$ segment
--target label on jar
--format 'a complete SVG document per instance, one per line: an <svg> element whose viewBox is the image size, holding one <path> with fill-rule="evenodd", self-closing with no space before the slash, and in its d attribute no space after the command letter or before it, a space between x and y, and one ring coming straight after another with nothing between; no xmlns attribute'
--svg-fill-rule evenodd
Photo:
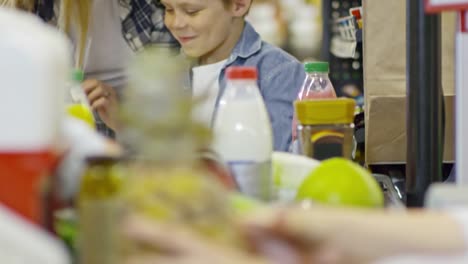
<svg viewBox="0 0 468 264"><path fill-rule="evenodd" d="M318 160L323 160L334 157L343 157L344 134L340 132L334 131L326 131L328 130L313 134L311 139L313 146L313 157Z"/></svg>
<svg viewBox="0 0 468 264"><path fill-rule="evenodd" d="M241 192L249 196L266 201L272 200L273 196L273 187L272 174L271 161L269 160L264 162L250 161L229 161L228 164L232 174L233 174L238 186L239 186Z"/></svg>

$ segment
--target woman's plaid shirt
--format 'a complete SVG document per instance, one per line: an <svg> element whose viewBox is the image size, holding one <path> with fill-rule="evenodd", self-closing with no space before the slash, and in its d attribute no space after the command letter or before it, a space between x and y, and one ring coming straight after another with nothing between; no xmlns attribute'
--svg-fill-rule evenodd
<svg viewBox="0 0 468 264"><path fill-rule="evenodd" d="M120 6L120 15L122 23L122 35L129 45L134 51L139 51L148 45L162 45L178 47L178 44L164 25L164 9L159 0L112 0L114 1L118 1ZM37 0L36 5L36 13L46 21L54 20L56 16L54 12L54 0Z"/></svg>

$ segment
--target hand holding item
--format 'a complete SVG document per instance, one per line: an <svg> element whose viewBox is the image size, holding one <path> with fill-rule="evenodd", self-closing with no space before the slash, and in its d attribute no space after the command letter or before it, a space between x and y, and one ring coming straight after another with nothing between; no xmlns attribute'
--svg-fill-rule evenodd
<svg viewBox="0 0 468 264"><path fill-rule="evenodd" d="M265 262L257 258L246 253L211 242L180 226L172 226L160 223L155 223L142 217L135 215L130 215L124 220L123 227L123 235L125 240L130 241L133 246L126 255L123 262L125 264L148 264L153 263L190 264L209 263L228 264L235 264L239 263L246 264L261 264Z"/></svg>
<svg viewBox="0 0 468 264"><path fill-rule="evenodd" d="M206 239L180 226L157 223L137 215L130 215L125 219L122 230L125 241L129 241L124 260L124 264L170 263L193 264L206 263L235 264L233 263L254 264L266 263L279 264L311 264L368 263L362 259L350 258L337 248L333 242L319 237L329 235L327 230L318 230L316 238L311 238L309 230L300 234L296 228L303 229L302 224L291 223L284 227L280 225L281 217L278 210L256 214L255 221L248 221L242 231L246 233L249 242L257 256L252 255L238 248L229 247Z"/></svg>
<svg viewBox="0 0 468 264"><path fill-rule="evenodd" d="M116 93L114 89L110 86L102 82L95 79L86 79L82 85L91 106L93 110L97 112L104 123L109 127L114 130L116 129L117 125L116 118L116 114L118 105L118 101Z"/></svg>
<svg viewBox="0 0 468 264"><path fill-rule="evenodd" d="M248 242L258 257L253 256L237 248L231 248L209 241L182 228L155 223L135 216L128 217L124 225L124 233L126 238L145 251L132 251L133 255L128 256L126 264L165 263L236 263L331 264L375 263L378 261L406 255L419 255L428 257L443 256L456 256L464 253L464 243L460 228L452 218L442 213L416 210L404 211L393 211L361 209L331 208L306 205L301 207L273 208L258 211L242 221L241 230L246 236Z"/></svg>
<svg viewBox="0 0 468 264"><path fill-rule="evenodd" d="M272 241L283 241L282 245L288 246L292 261L284 261L281 263L337 263L374 263L379 260L408 255L435 256L441 255L450 256L464 253L464 247L463 236L457 223L448 215L438 212L416 210L402 211L387 211L378 209L336 208L313 206L307 202L298 207L269 209L262 212L258 212L245 221L247 233L256 251L271 258L272 254L276 254L278 258L286 255L278 250L271 250Z"/></svg>
<svg viewBox="0 0 468 264"><path fill-rule="evenodd" d="M317 214L297 208L270 208L256 213L244 221L245 232L254 251L264 256L272 263L303 264L312 264L369 263L363 256L353 256L346 247L341 247L339 239L336 235L339 231L339 227L341 222L340 216L333 213Z"/></svg>

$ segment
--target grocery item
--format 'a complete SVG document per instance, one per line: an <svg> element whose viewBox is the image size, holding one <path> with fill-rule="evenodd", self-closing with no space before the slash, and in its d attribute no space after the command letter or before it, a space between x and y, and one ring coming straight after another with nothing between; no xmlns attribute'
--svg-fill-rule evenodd
<svg viewBox="0 0 468 264"><path fill-rule="evenodd" d="M328 62L304 62L304 68L307 74L306 78L302 87L298 95L298 100L303 100L323 98L332 98L336 97L336 93L328 75L329 71L329 66Z"/></svg>
<svg viewBox="0 0 468 264"><path fill-rule="evenodd" d="M2 120L2 127L0 131L0 203L6 206L32 222L40 225L44 223L44 216L48 213L42 198L51 180L50 176L58 162L64 142L61 133L63 101L63 89L70 66L70 61L68 43L65 37L50 26L45 25L40 19L30 14L7 8L0 8L0 32L1 36L0 47L0 78L1 82L0 113Z"/></svg>
<svg viewBox="0 0 468 264"><path fill-rule="evenodd" d="M295 112L298 119L297 132L298 130L298 152L302 154L318 160L322 160L334 157L343 157L351 160L355 142L353 138L354 134L354 124L355 100L347 98L332 99L295 101Z"/></svg>
<svg viewBox="0 0 468 264"><path fill-rule="evenodd" d="M216 114L213 127L215 137L213 147L214 149L228 165L242 193L259 199L268 200L272 198L271 157L273 149L273 141L271 125L268 113L257 85L257 70L252 67L229 67L226 72L228 82L225 91L220 100L219 107Z"/></svg>
<svg viewBox="0 0 468 264"><path fill-rule="evenodd" d="M220 183L207 176L205 171L200 168L182 165L174 166L167 166L135 161L127 165L127 173L132 176L125 184L123 195L128 210L157 222L188 227L203 236L218 242L231 245L236 236L232 226L232 217L234 212L231 208L229 198L226 191Z"/></svg>
<svg viewBox="0 0 468 264"><path fill-rule="evenodd" d="M118 253L119 242L117 230L118 222L118 218L122 207L119 199L119 195L122 185L124 175L123 170L118 164L118 159L111 157L92 157L87 160L88 167L82 177L78 199L77 203L79 215L78 219L79 235L78 241L79 263L88 264L111 264L118 263L119 256Z"/></svg>
<svg viewBox="0 0 468 264"><path fill-rule="evenodd" d="M289 202L294 201L297 191L303 181L320 163L319 161L305 156L283 152L274 152L272 156L273 172L273 180L277 198L281 202Z"/></svg>
<svg viewBox="0 0 468 264"><path fill-rule="evenodd" d="M234 212L238 214L239 215L243 215L254 212L257 209L261 208L263 205L259 200L253 199L247 196L240 193L234 192L233 192L229 194L229 199L231 208L233 208Z"/></svg>
<svg viewBox="0 0 468 264"><path fill-rule="evenodd" d="M310 199L314 202L330 205L339 206L364 207L376 208L377 207L383 207L384 203L383 193L378 183L369 172L357 164L349 160L342 158L332 158L321 163L304 181L298 190L296 198L298 200Z"/></svg>
<svg viewBox="0 0 468 264"><path fill-rule="evenodd" d="M123 166L126 175L121 194L124 212L121 216L124 223L134 215L161 225L169 225L183 229L189 229L206 238L221 244L238 245L239 236L232 227L234 212L227 191L235 186L217 163L217 157L205 149L210 145L211 133L205 125L193 119L191 111L195 103L191 95L184 87L185 65L174 54L167 50L158 48L146 50L137 55L129 71L129 88L124 91L120 115L121 123L121 139L129 150ZM149 248L131 239L124 239L121 253L123 258L144 254L158 254L158 249ZM221 174L213 177L212 172Z"/></svg>
<svg viewBox="0 0 468 264"><path fill-rule="evenodd" d="M328 75L329 69L329 64L326 62L305 62L304 65L304 69L307 74L303 84L298 94L297 101L312 100L327 98L336 98L336 94L333 86L330 80ZM299 152L296 137L297 139L297 113L295 113L292 124L292 134L293 140L290 149L294 154Z"/></svg>
<svg viewBox="0 0 468 264"><path fill-rule="evenodd" d="M84 79L84 72L76 68L73 72L71 80L68 86L68 91L66 93L67 113L72 116L83 121L93 128L96 128L95 120L90 106L87 97L82 89L81 84Z"/></svg>
<svg viewBox="0 0 468 264"><path fill-rule="evenodd" d="M94 128L95 126L94 116L88 107L82 104L71 104L67 106L67 113L72 116L81 120L88 124L90 126Z"/></svg>
<svg viewBox="0 0 468 264"><path fill-rule="evenodd" d="M24 263L47 264L70 264L72 263L65 249L61 243L49 233L41 229L29 221L26 220L8 208L0 204L0 234L1 232L0 241L1 245L0 252L0 258L2 263L15 264Z"/></svg>

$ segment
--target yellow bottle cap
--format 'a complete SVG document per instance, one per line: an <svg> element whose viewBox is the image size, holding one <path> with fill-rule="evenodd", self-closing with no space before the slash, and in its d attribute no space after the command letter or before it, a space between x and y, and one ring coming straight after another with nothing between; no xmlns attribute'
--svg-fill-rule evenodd
<svg viewBox="0 0 468 264"><path fill-rule="evenodd" d="M304 125L331 124L346 124L353 123L354 119L355 105L355 100L348 98L337 98L333 99L319 99L296 101L294 103L296 115L299 122Z"/></svg>

